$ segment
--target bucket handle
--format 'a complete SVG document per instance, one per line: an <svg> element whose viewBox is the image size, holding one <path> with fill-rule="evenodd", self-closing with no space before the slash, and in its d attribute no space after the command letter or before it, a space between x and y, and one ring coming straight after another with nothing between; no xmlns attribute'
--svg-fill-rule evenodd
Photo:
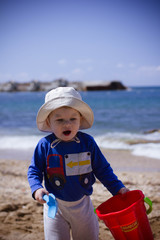
<svg viewBox="0 0 160 240"><path fill-rule="evenodd" d="M149 207L146 211L147 215L151 213L152 211L152 201L147 197L145 197L144 199L144 203L145 201L149 206Z"/></svg>

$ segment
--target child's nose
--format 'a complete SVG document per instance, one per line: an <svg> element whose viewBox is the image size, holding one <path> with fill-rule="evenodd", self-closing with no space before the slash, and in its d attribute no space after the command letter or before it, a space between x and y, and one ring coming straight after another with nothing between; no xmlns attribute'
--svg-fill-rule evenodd
<svg viewBox="0 0 160 240"><path fill-rule="evenodd" d="M65 123L65 125L70 125L71 123L71 121L70 120L66 120Z"/></svg>

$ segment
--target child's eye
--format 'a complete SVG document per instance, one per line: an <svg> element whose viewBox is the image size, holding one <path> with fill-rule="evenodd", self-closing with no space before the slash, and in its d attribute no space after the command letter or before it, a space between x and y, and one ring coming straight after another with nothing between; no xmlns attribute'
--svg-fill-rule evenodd
<svg viewBox="0 0 160 240"><path fill-rule="evenodd" d="M63 122L63 119L58 119L55 121L59 122Z"/></svg>
<svg viewBox="0 0 160 240"><path fill-rule="evenodd" d="M71 118L71 121L75 121L77 119L75 118Z"/></svg>

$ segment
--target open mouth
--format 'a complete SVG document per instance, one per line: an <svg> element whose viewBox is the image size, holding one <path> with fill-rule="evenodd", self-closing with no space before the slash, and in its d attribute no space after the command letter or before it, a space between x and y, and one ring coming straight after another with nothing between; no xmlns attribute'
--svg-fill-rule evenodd
<svg viewBox="0 0 160 240"><path fill-rule="evenodd" d="M65 131L62 133L66 136L70 135L71 131L69 130Z"/></svg>

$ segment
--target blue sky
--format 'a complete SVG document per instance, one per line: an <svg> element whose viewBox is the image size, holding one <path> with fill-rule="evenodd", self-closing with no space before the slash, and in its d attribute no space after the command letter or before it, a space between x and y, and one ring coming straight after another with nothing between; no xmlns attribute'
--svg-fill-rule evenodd
<svg viewBox="0 0 160 240"><path fill-rule="evenodd" d="M160 0L0 0L0 83L12 80L20 82L26 82L34 79L44 81L50 81L62 77L70 81L104 81L119 80L128 86L141 86L160 85Z"/></svg>

